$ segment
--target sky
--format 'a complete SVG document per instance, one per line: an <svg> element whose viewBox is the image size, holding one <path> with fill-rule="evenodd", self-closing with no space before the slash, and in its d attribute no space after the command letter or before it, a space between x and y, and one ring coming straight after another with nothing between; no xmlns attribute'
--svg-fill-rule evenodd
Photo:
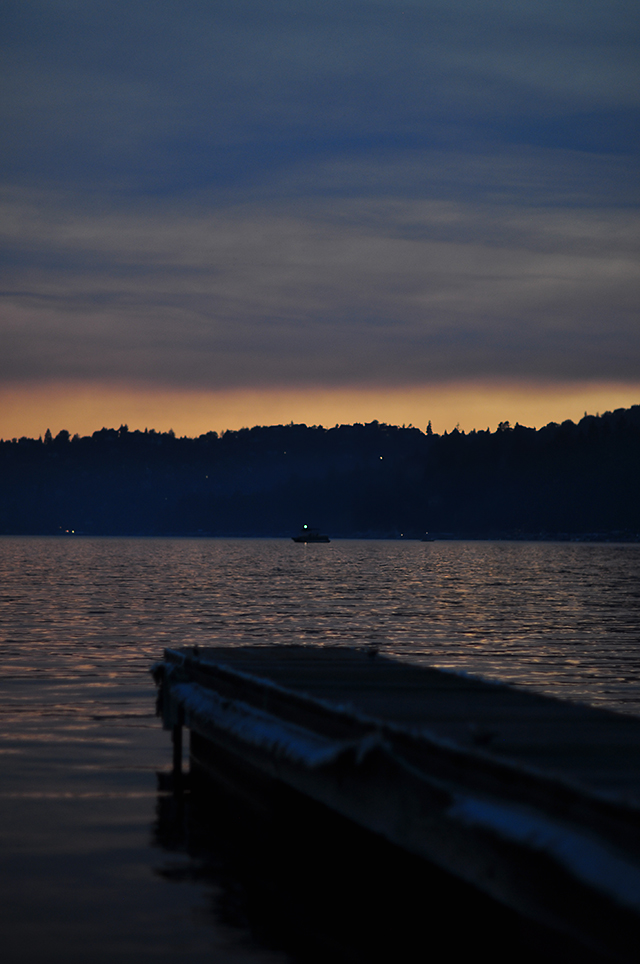
<svg viewBox="0 0 640 964"><path fill-rule="evenodd" d="M445 430L495 427L502 419L537 426L640 402L639 233L640 8L635 0L313 0L5 0L0 17L2 72L0 186L2 264L0 332L0 438L66 430L82 434L123 423L186 434L276 422L330 423L377 420Z"/></svg>

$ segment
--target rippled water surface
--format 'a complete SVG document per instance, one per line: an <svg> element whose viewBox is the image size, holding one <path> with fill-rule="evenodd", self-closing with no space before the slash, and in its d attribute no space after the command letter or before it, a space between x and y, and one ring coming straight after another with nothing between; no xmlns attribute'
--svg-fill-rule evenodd
<svg viewBox="0 0 640 964"><path fill-rule="evenodd" d="M150 961L175 959L261 962L285 960L215 916L216 894L194 884L178 884L159 872L182 858L154 846L155 771L168 765L169 743L153 714L154 692L147 669L165 647L197 643L223 645L309 643L329 645L372 645L397 657L496 678L556 695L640 715L640 545L345 541L303 546L285 540L53 539L0 537L0 644L2 648L1 754L2 922L10 961L89 960Z"/></svg>

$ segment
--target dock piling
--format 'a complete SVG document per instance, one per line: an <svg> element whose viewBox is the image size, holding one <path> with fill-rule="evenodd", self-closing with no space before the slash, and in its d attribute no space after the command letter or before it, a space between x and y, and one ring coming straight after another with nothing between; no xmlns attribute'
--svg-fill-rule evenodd
<svg viewBox="0 0 640 964"><path fill-rule="evenodd" d="M178 721L172 728L173 757L172 762L172 780L174 792L179 793L182 789L183 780L182 765L183 730L184 718L184 712L181 707L178 716Z"/></svg>

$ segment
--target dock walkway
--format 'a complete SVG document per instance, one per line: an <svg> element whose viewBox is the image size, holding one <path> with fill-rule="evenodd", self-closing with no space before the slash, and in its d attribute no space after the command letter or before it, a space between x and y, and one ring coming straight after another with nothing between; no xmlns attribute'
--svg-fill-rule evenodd
<svg viewBox="0 0 640 964"><path fill-rule="evenodd" d="M233 758L263 778L278 781L407 850L434 863L526 917L562 933L607 960L636 961L640 924L640 720L464 676L409 664L345 647L281 646L168 650L155 672L160 686L160 711L179 751L181 726L191 729L191 766L214 770L217 758Z"/></svg>

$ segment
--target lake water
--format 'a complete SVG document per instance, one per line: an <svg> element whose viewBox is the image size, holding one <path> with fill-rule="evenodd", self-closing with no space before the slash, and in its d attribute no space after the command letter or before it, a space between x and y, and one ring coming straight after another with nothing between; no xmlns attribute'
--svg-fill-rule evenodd
<svg viewBox="0 0 640 964"><path fill-rule="evenodd" d="M190 857L158 847L154 832L157 802L155 771L170 767L170 741L153 714L155 694L148 668L166 646L300 643L370 646L400 658L503 680L556 695L640 715L640 545L458 542L337 541L327 545L297 545L288 540L1 538L0 543L0 642L2 653L0 752L1 911L3 959L10 962L167 961L274 964L290 959L282 951L265 948L244 926L221 913L222 888L183 872Z"/></svg>

